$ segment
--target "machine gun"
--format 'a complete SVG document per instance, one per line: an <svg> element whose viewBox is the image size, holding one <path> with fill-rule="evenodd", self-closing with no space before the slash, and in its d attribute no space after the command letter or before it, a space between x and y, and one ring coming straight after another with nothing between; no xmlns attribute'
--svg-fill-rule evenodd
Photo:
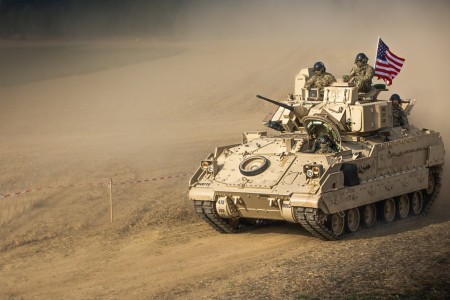
<svg viewBox="0 0 450 300"><path fill-rule="evenodd" d="M256 95L256 97L271 103L279 106L282 107L291 111L294 111L294 107L281 102L279 102L275 100L270 99L260 95Z"/></svg>
<svg viewBox="0 0 450 300"><path fill-rule="evenodd" d="M302 117L308 115L309 108L304 106L302 103L298 102L294 104L289 104L270 99L260 95L256 95L256 97L276 105L279 106L278 110L269 117L264 120L263 124L275 130L280 131L285 131L292 132L297 130L302 126L301 121Z"/></svg>

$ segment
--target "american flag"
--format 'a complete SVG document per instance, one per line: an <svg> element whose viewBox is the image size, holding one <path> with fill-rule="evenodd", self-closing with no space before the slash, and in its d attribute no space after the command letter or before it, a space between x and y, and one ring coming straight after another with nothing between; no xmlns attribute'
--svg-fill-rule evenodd
<svg viewBox="0 0 450 300"><path fill-rule="evenodd" d="M374 75L378 77L378 79L382 79L386 82L388 86L392 84L392 80L397 76L401 69L405 60L405 59L397 56L389 50L389 47L380 39L379 39L377 52L377 56L375 66L375 71Z"/></svg>

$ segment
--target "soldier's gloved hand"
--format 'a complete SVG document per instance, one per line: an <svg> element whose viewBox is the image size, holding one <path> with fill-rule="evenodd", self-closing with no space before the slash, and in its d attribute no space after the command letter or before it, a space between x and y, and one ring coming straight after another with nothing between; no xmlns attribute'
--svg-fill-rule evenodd
<svg viewBox="0 0 450 300"><path fill-rule="evenodd" d="M401 133L402 135L407 136L408 136L409 132L409 126L406 127L405 125L403 128L402 126Z"/></svg>

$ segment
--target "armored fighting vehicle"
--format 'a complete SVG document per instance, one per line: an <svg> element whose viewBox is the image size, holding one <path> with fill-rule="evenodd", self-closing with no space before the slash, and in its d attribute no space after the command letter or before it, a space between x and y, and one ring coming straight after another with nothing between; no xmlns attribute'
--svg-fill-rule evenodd
<svg viewBox="0 0 450 300"><path fill-rule="evenodd" d="M295 90L285 101L279 102L257 95L262 99L278 105L278 109L263 122L275 131L270 135L266 132L244 132L242 143L219 147L205 158L189 182L189 198L193 201L196 213L213 228L222 233L235 233L244 225L253 224L258 220L282 220L299 224L315 236L327 240L338 239L361 228L424 214L429 210L439 191L444 160L444 146L440 133L427 129L420 129L411 124L407 128L393 127L392 105L390 101L378 99L380 92L387 91L384 86L376 85L367 93L361 95L352 84L339 80L322 91L304 88L305 83L312 73L312 69L302 69L295 79ZM415 103L414 98L400 103L408 115Z"/></svg>

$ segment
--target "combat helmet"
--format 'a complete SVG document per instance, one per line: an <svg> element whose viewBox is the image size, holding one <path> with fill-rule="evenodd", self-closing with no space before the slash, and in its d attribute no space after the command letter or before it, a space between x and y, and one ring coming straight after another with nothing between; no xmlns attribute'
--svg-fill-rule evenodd
<svg viewBox="0 0 450 300"><path fill-rule="evenodd" d="M326 69L325 65L321 62L316 62L313 67L314 71L317 74L318 73L322 74L325 73Z"/></svg>
<svg viewBox="0 0 450 300"><path fill-rule="evenodd" d="M366 62L370 59L363 53L358 53L355 59L355 63L359 61Z"/></svg>
<svg viewBox="0 0 450 300"><path fill-rule="evenodd" d="M318 138L318 143L321 145L326 144L324 145L332 146L334 144L331 138L327 135L323 135Z"/></svg>
<svg viewBox="0 0 450 300"><path fill-rule="evenodd" d="M391 101L398 100L399 103L401 103L401 99L399 95L397 94L392 94L389 100Z"/></svg>

